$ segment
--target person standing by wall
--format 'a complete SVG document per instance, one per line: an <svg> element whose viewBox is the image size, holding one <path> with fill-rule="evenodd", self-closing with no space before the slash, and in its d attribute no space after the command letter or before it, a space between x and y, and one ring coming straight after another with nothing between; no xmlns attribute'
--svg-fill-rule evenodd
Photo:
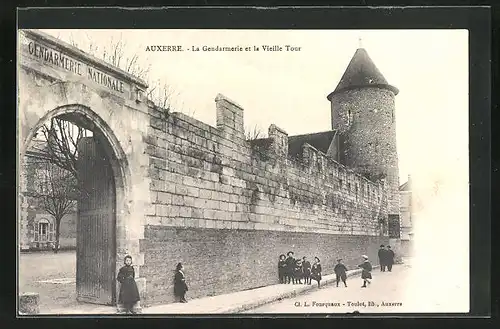
<svg viewBox="0 0 500 329"><path fill-rule="evenodd" d="M364 255L362 255L363 261L363 263L357 266L362 269L361 277L363 281L363 288L367 287L366 283L371 284L372 274L371 276L372 266L368 259L368 256Z"/></svg>
<svg viewBox="0 0 500 329"><path fill-rule="evenodd" d="M279 282L282 283L286 283L285 281L286 275L285 277L286 265L286 261L285 263L286 256L283 254L282 253L279 257L278 266L278 270Z"/></svg>
<svg viewBox="0 0 500 329"><path fill-rule="evenodd" d="M174 293L176 297L179 297L179 301L182 303L187 303L187 301L185 297L186 292L188 291L188 287L186 281L185 275L183 271L183 267L182 263L178 263L176 267L176 269L174 279Z"/></svg>
<svg viewBox="0 0 500 329"><path fill-rule="evenodd" d="M384 244L380 245L380 249L378 251L378 257L379 261L380 269L381 272L385 272L386 266L386 258L387 252L384 248Z"/></svg>
<svg viewBox="0 0 500 329"><path fill-rule="evenodd" d="M347 273L346 275L347 270L346 266L343 264L342 263L342 259L337 259L337 263L338 262L334 268L334 271L336 275L336 285L338 288L338 286L341 279L345 286L346 288L347 286L346 281L347 277Z"/></svg>
<svg viewBox="0 0 500 329"><path fill-rule="evenodd" d="M302 284L303 272L302 263L302 259L298 258L295 263L295 268L294 273L295 283L300 284Z"/></svg>
<svg viewBox="0 0 500 329"><path fill-rule="evenodd" d="M318 285L318 289L320 286L320 282L322 278L322 268L320 263L320 259L317 257L315 257L315 261L312 267L311 272L311 278L317 281Z"/></svg>
<svg viewBox="0 0 500 329"><path fill-rule="evenodd" d="M386 255L386 262L388 271L390 272L392 271L392 267L394 263L395 254L393 250L392 250L390 245L387 246Z"/></svg>
<svg viewBox="0 0 500 329"><path fill-rule="evenodd" d="M303 270L304 278L305 279L304 284L311 284L311 264L307 259L305 255L303 258L302 266Z"/></svg>
<svg viewBox="0 0 500 329"><path fill-rule="evenodd" d="M120 268L119 272L117 276L117 280L120 284L120 288L118 302L123 306L125 313L135 314L134 306L140 299L139 293L135 279L135 272L132 266L132 257L128 255L124 259L124 266Z"/></svg>
<svg viewBox="0 0 500 329"><path fill-rule="evenodd" d="M285 261L286 265L286 269L285 271L286 275L286 279L287 283L290 283L292 280L292 283L295 283L294 274L295 263L295 259L293 257L294 252L290 251L287 253L287 257Z"/></svg>

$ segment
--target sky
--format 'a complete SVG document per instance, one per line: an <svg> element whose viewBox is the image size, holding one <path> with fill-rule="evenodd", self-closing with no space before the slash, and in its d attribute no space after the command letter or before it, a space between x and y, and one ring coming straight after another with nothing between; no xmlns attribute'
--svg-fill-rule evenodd
<svg viewBox="0 0 500 329"><path fill-rule="evenodd" d="M235 101L244 108L245 127L265 131L274 123L291 135L331 130L331 113L327 95L334 90L354 53L361 44L388 82L400 90L396 98L396 122L400 183L405 183L409 174L412 178L413 221L417 254L415 261L419 265L413 282L418 283L408 290L416 304L429 310L456 311L468 311L469 236L468 45L468 30L441 30L171 30L43 30L66 41L74 40L82 50L87 50L90 42L102 48L121 37L126 43L127 56L139 55L140 61L151 67L150 79L165 81L177 94L172 107L215 127L216 116L214 99L219 92ZM302 49L292 52L212 52L194 51L172 52L145 52L148 45L179 45L185 48L208 46L233 46L292 45ZM450 267L442 259L450 254L454 265ZM422 278L432 278L431 282Z"/></svg>
<svg viewBox="0 0 500 329"><path fill-rule="evenodd" d="M125 57L137 54L145 66L150 65L149 80L166 82L175 94L172 107L211 125L215 125L215 97L219 92L234 100L244 108L245 128L265 132L272 123L287 131L289 135L331 130L331 113L327 95L334 90L354 53L361 44L389 83L399 88L400 92L396 97L396 116L397 144L401 184L407 180L408 175L431 177L435 180L456 179L448 168L468 165L468 32L464 30L194 30L43 30L66 41L75 41L82 50L88 50L90 43L103 49L113 40L122 39L126 44ZM165 52L146 52L148 45L181 45L183 49L206 46L236 46L289 45L300 47L300 51L263 52L205 52L201 51Z"/></svg>

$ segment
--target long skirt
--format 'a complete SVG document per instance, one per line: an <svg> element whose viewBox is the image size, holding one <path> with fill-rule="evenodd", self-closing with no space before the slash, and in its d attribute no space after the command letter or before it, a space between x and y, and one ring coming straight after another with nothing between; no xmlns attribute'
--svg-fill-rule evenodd
<svg viewBox="0 0 500 329"><path fill-rule="evenodd" d="M363 270L361 274L361 278L364 279L372 279L372 276L370 272Z"/></svg>
<svg viewBox="0 0 500 329"><path fill-rule="evenodd" d="M138 290L137 285L134 279L130 278L131 279L127 279L121 283L120 288L118 303L123 305L124 308L128 311L132 309L136 303L140 301L139 291Z"/></svg>

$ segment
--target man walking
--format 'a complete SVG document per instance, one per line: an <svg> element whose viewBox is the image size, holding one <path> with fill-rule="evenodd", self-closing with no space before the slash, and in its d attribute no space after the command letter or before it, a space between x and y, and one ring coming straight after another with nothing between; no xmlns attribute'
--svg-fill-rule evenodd
<svg viewBox="0 0 500 329"><path fill-rule="evenodd" d="M395 255L394 251L392 250L390 245L387 246L386 255L386 262L388 271L390 272L392 271L392 267L394 263L394 259Z"/></svg>
<svg viewBox="0 0 500 329"><path fill-rule="evenodd" d="M387 255L387 251L388 250L384 249L384 244L380 245L380 249L378 250L378 254L380 269L381 272L385 272L387 262L386 261Z"/></svg>

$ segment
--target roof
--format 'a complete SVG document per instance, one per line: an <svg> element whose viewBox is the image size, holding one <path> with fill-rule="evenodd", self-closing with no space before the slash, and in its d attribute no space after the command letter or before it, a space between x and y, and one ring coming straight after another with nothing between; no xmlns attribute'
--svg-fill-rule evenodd
<svg viewBox="0 0 500 329"><path fill-rule="evenodd" d="M399 187L399 191L411 191L410 181L408 181L406 182Z"/></svg>
<svg viewBox="0 0 500 329"><path fill-rule="evenodd" d="M272 144L272 139L268 137L269 138L262 138L250 140L249 141L252 146L255 146L261 149L268 149Z"/></svg>
<svg viewBox="0 0 500 329"><path fill-rule="evenodd" d="M318 150L326 154L335 134L335 130L322 132L309 134L290 136L288 138L288 145L289 143L288 151L288 155L294 157L302 153L302 147L306 142Z"/></svg>
<svg viewBox="0 0 500 329"><path fill-rule="evenodd" d="M346 69L336 88L327 98L330 100L333 94L346 90L367 87L375 87L387 89L393 91L396 95L399 92L397 88L388 84L388 82L375 65L364 48L358 48L356 51Z"/></svg>

